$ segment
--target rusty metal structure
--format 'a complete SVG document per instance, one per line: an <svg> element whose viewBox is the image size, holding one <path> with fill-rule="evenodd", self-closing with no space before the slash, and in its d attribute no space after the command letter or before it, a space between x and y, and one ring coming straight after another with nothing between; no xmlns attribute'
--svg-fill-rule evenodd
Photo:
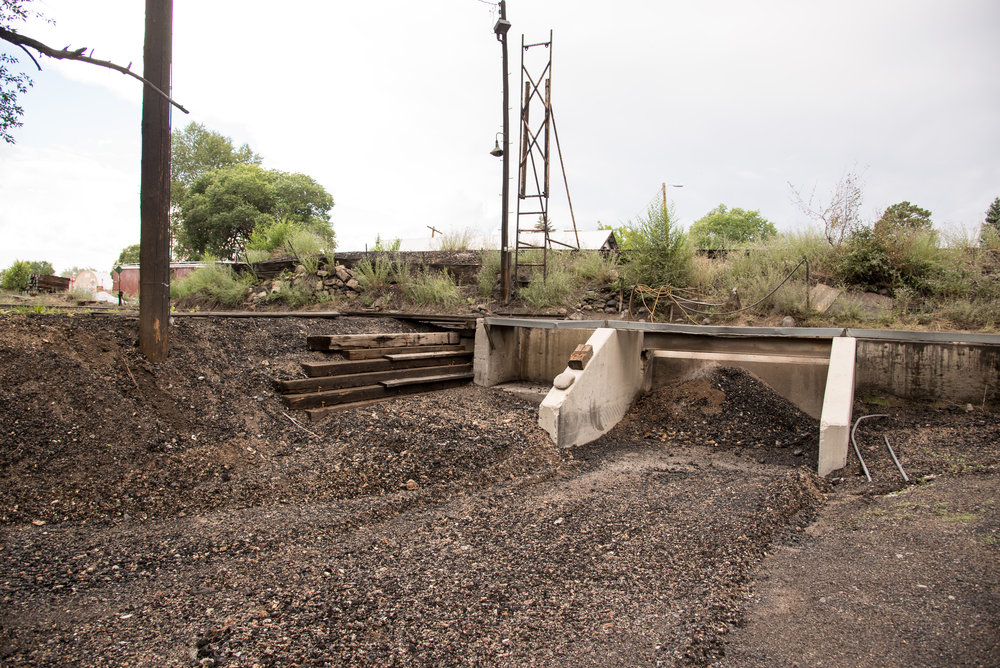
<svg viewBox="0 0 1000 668"><path fill-rule="evenodd" d="M516 280L522 284L527 281L520 271L522 267L542 267L543 281L547 276L547 259L553 243L571 249L579 249L580 245L551 102L552 60L553 42L551 29L548 41L526 44L522 34L521 72L520 140L514 269ZM573 227L575 246L550 238L549 198L550 192L551 138L555 138L555 145L565 185ZM531 49L546 49L547 58L534 75L524 57ZM541 250L541 262L522 259L527 252Z"/></svg>

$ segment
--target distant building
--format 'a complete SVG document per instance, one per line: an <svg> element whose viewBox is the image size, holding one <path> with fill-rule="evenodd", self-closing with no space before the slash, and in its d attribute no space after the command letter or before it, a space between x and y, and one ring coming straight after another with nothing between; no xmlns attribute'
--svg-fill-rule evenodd
<svg viewBox="0 0 1000 668"><path fill-rule="evenodd" d="M95 271L89 270L83 270L71 279L71 289L81 289L89 292L94 293L103 288L103 282L98 277Z"/></svg>
<svg viewBox="0 0 1000 668"><path fill-rule="evenodd" d="M116 295L119 290L127 297L133 297L139 295L140 275L140 267L138 263L132 264L120 264L121 273L112 271L113 277L112 293ZM171 280L179 279L192 273L199 268L206 266L211 263L199 262L170 262L170 268Z"/></svg>

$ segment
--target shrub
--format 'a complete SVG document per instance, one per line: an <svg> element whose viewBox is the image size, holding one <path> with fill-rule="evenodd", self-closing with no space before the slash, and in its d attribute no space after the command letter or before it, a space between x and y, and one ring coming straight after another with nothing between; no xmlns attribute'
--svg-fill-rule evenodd
<svg viewBox="0 0 1000 668"><path fill-rule="evenodd" d="M477 293L479 297L487 299L493 296L495 288L500 277L501 267L501 257L499 251L482 251L480 268L477 274Z"/></svg>
<svg viewBox="0 0 1000 668"><path fill-rule="evenodd" d="M641 217L625 226L630 230L629 238L632 249L628 256L628 262L624 267L626 277L632 283L640 283L655 287L666 285L678 287L688 285L692 272L692 260L694 254L687 236L673 222L670 210L658 204L650 204L645 217Z"/></svg>
<svg viewBox="0 0 1000 668"><path fill-rule="evenodd" d="M0 286L5 290L19 292L28 290L30 283L30 264L24 261L16 260L10 267L3 272L2 279L0 279Z"/></svg>
<svg viewBox="0 0 1000 668"><path fill-rule="evenodd" d="M528 284L518 290L518 296L528 303L537 308L556 306L564 304L572 292L574 285L573 275L559 267L550 267L544 280L540 271L535 273Z"/></svg>
<svg viewBox="0 0 1000 668"><path fill-rule="evenodd" d="M436 305L446 308L454 307L461 299L457 285L451 276L447 271L439 272L424 267L411 276L409 281L403 288L403 293L406 299L421 305Z"/></svg>
<svg viewBox="0 0 1000 668"><path fill-rule="evenodd" d="M891 288L896 282L896 275L885 236L877 235L869 226L857 229L851 234L843 248L837 266L837 276L846 284L869 290L877 290L881 288Z"/></svg>
<svg viewBox="0 0 1000 668"><path fill-rule="evenodd" d="M384 255L379 255L373 262L367 257L359 261L354 269L355 278L364 292L373 292L383 290L389 286L392 280L394 270L392 260Z"/></svg>
<svg viewBox="0 0 1000 668"><path fill-rule="evenodd" d="M569 251L568 256L569 260L568 264L571 271L582 281L609 284L617 280L619 276L618 261L617 255L603 255L599 252L589 251ZM565 250L559 253L567 253Z"/></svg>
<svg viewBox="0 0 1000 668"><path fill-rule="evenodd" d="M229 307L234 307L242 304L252 283L253 278L249 276L239 276L229 265L213 263L198 269L189 275L171 283L171 297L175 299L182 299L189 296L196 296L216 301L220 304Z"/></svg>
<svg viewBox="0 0 1000 668"><path fill-rule="evenodd" d="M465 230L449 232L442 236L440 250L467 250L471 243L473 235L472 231L465 229Z"/></svg>

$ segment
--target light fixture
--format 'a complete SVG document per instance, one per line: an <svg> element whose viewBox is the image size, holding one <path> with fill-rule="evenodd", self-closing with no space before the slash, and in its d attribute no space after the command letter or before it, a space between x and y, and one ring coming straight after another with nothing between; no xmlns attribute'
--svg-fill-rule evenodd
<svg viewBox="0 0 1000 668"><path fill-rule="evenodd" d="M504 148L499 145L499 140L495 137L495 147L490 152L491 155L495 157L502 157L504 154ZM502 133L497 133L498 136Z"/></svg>
<svg viewBox="0 0 1000 668"><path fill-rule="evenodd" d="M494 31L498 38L505 36L511 27L511 23L504 18L500 18L496 23L494 27Z"/></svg>

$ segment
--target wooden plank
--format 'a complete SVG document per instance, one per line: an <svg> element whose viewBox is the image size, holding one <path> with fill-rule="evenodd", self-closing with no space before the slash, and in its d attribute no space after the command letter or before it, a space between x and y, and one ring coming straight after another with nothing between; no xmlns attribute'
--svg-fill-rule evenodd
<svg viewBox="0 0 1000 668"><path fill-rule="evenodd" d="M575 370L580 370L584 369L587 363L593 355L593 347L588 344L579 344L569 358L568 367Z"/></svg>
<svg viewBox="0 0 1000 668"><path fill-rule="evenodd" d="M383 402L396 397L431 393L464 384L468 382L468 377L460 377L460 378L425 384L399 387L391 389L383 388L386 393L384 397L352 402L348 402L309 409L306 411L311 421L321 420L334 413L351 408Z"/></svg>
<svg viewBox="0 0 1000 668"><path fill-rule="evenodd" d="M208 311L188 312L176 311L170 314L174 317L192 317L197 318L201 317L218 318L299 318L322 319L333 319L341 317L341 313L334 311L298 311L294 312L282 311Z"/></svg>
<svg viewBox="0 0 1000 668"><path fill-rule="evenodd" d="M307 394L283 395L282 397L288 407L294 409L303 409L320 407L353 401L366 400L389 395L388 391L383 385L375 384L372 385L339 389Z"/></svg>
<svg viewBox="0 0 1000 668"><path fill-rule="evenodd" d="M456 365L421 366L405 369L392 368L373 372L280 381L275 382L280 391L287 394L313 393L343 388L377 384L382 381L403 378L414 378L422 376L434 376L450 372L472 372L472 364L455 364Z"/></svg>
<svg viewBox="0 0 1000 668"><path fill-rule="evenodd" d="M439 365L447 361L458 363L464 362L472 358L473 352L466 350L454 350L441 357L433 358L422 358L399 361L395 361L384 358L314 363L310 362L303 362L302 366L306 374L311 377L317 377L361 373L391 369L403 369L415 367Z"/></svg>
<svg viewBox="0 0 1000 668"><path fill-rule="evenodd" d="M388 360L392 362L403 362L417 360L425 360L442 359L455 354L450 352L412 352L410 353L388 354L383 356ZM464 355L472 355L472 351L466 351Z"/></svg>
<svg viewBox="0 0 1000 668"><path fill-rule="evenodd" d="M429 345L454 344L460 343L458 333L451 332L424 332L412 333L355 334L331 335L311 335L306 338L310 350L335 350L342 349Z"/></svg>
<svg viewBox="0 0 1000 668"><path fill-rule="evenodd" d="M422 351L429 352L452 351L461 351L465 350L461 345L444 345L406 346L395 347L375 348L364 348L345 350L343 352L344 356L349 360L357 360L381 358L388 354L396 354L410 352L417 348Z"/></svg>
<svg viewBox="0 0 1000 668"><path fill-rule="evenodd" d="M473 379L474 375L471 370L467 372L447 374L406 379L401 379L381 381L381 385L389 389L407 386L429 384L452 381Z"/></svg>

